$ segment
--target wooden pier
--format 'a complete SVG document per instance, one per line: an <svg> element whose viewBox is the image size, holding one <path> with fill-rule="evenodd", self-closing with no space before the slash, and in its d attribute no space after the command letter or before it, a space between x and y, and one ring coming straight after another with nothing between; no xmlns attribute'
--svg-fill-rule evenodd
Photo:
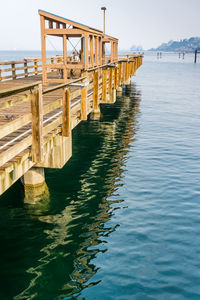
<svg viewBox="0 0 200 300"><path fill-rule="evenodd" d="M116 99L116 91L120 92L123 85L128 85L132 76L142 64L142 55L129 55L119 56L117 51L118 43L117 39L109 36L98 30L43 11L39 11L41 22L41 36L42 58L27 58L20 61L0 62L0 194L4 193L12 184L22 177L24 183L27 202L33 202L49 193L45 184L44 168L62 168L72 155L72 130L82 121L87 120L89 113L94 118L98 118L100 114L100 104L107 103L113 104ZM63 39L63 55L51 57L46 56L45 36L51 34ZM67 42L70 37L76 37L81 38L81 47L78 59L75 55L67 56ZM111 52L109 56L105 53L105 43L111 43Z"/></svg>

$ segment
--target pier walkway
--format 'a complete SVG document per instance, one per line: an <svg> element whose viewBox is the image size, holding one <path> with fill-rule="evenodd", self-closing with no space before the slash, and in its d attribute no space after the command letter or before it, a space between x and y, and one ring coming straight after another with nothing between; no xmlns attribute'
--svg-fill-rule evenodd
<svg viewBox="0 0 200 300"><path fill-rule="evenodd" d="M67 56L66 43L63 41L63 56L46 57L45 53L44 39L42 43L42 58L27 58L21 61L0 62L0 194L4 193L14 182L23 176L27 201L31 202L33 197L45 193L44 182L44 168L62 168L72 155L72 131L82 120L86 120L89 114L94 118L98 118L100 114L100 104L107 103L114 104L116 97L116 91L120 92L123 85L128 85L131 77L142 64L142 55L131 55L117 56L117 39L106 36L101 32L88 27L76 28L73 21L70 26L64 26L64 20L69 21L60 17L39 11L41 19L41 38L48 33L62 35L67 39L67 35L81 35L82 43L79 59L74 56ZM104 39L112 44L111 56L106 56L102 45ZM44 25L47 20L50 28L44 29ZM86 36L90 37L86 47ZM90 43L90 55L87 47ZM56 21L56 26L52 23Z"/></svg>

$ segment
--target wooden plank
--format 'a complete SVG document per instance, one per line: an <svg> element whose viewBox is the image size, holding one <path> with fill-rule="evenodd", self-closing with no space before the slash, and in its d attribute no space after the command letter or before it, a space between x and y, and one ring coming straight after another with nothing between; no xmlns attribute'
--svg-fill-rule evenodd
<svg viewBox="0 0 200 300"><path fill-rule="evenodd" d="M62 135L66 137L69 137L71 133L70 122L70 94L69 89L64 89L63 94L63 98L62 115Z"/></svg>
<svg viewBox="0 0 200 300"><path fill-rule="evenodd" d="M83 66L84 62L84 54L83 56L84 50L84 37L81 37L81 51L80 49L81 53L80 51L81 57L80 62Z"/></svg>
<svg viewBox="0 0 200 300"><path fill-rule="evenodd" d="M20 61L4 61L0 62L0 65L6 65L19 64L23 64L24 62L24 60Z"/></svg>
<svg viewBox="0 0 200 300"><path fill-rule="evenodd" d="M64 83L64 79L54 78L48 78L48 83Z"/></svg>
<svg viewBox="0 0 200 300"><path fill-rule="evenodd" d="M70 34L71 35L81 36L84 32L84 31L77 29L45 29L45 34L48 35L68 35L70 38Z"/></svg>
<svg viewBox="0 0 200 300"><path fill-rule="evenodd" d="M112 96L112 86L113 72L112 73L113 69L111 68L109 68L109 85L108 83L109 90L108 92L111 99Z"/></svg>
<svg viewBox="0 0 200 300"><path fill-rule="evenodd" d="M72 100L80 96L81 96L81 89L79 89L75 91L70 93L70 96L71 100Z"/></svg>
<svg viewBox="0 0 200 300"><path fill-rule="evenodd" d="M51 112L60 107L61 107L62 103L62 100L60 99L57 100L53 102L50 102L50 103L44 106L43 111L43 115L45 115L50 112Z"/></svg>
<svg viewBox="0 0 200 300"><path fill-rule="evenodd" d="M99 54L98 65L101 65L102 63L102 39L100 36L99 41Z"/></svg>
<svg viewBox="0 0 200 300"><path fill-rule="evenodd" d="M32 141L32 137L30 136L29 136L25 138L24 139L13 146L6 150L6 154L5 155L5 151L0 154L0 166L4 165L5 163L9 161L14 157L30 146Z"/></svg>
<svg viewBox="0 0 200 300"><path fill-rule="evenodd" d="M43 136L45 136L49 133L55 129L61 124L62 124L62 116L61 116L57 118L53 121L44 127L43 128Z"/></svg>
<svg viewBox="0 0 200 300"><path fill-rule="evenodd" d="M98 38L99 37L95 36L95 65L99 64L98 63Z"/></svg>
<svg viewBox="0 0 200 300"><path fill-rule="evenodd" d="M27 62L28 61L24 60L24 76L27 77L28 77L28 67Z"/></svg>
<svg viewBox="0 0 200 300"><path fill-rule="evenodd" d="M32 117L31 113L24 115L18 118L17 119L10 122L0 127L0 139L1 139L7 135L8 135L15 131L31 122L32 118L31 115Z"/></svg>
<svg viewBox="0 0 200 300"><path fill-rule="evenodd" d="M93 90L94 88L93 97L93 108L94 110L98 110L99 107L97 106L99 105L98 102L98 98L99 94L98 96L99 86L98 82L99 78L99 74L98 70L96 71L94 71L94 77L93 82L94 86Z"/></svg>
<svg viewBox="0 0 200 300"><path fill-rule="evenodd" d="M38 64L37 60L34 60L34 63L35 75L39 74L38 73Z"/></svg>
<svg viewBox="0 0 200 300"><path fill-rule="evenodd" d="M106 101L107 87L107 70L105 67L102 71L102 100L105 101Z"/></svg>
<svg viewBox="0 0 200 300"><path fill-rule="evenodd" d="M54 87L49 88L44 90L43 94L46 94L56 90L61 89L68 86L73 83L81 82L87 78L85 76L74 80L72 80L67 83L62 84Z"/></svg>
<svg viewBox="0 0 200 300"><path fill-rule="evenodd" d="M84 65L85 69L85 71L88 67L88 35L86 34L84 35L85 39L85 52L84 50L85 54L85 63L84 61L85 67Z"/></svg>
<svg viewBox="0 0 200 300"><path fill-rule="evenodd" d="M43 159L43 110L42 87L41 83L38 88L31 96L31 103L32 123L32 158L33 162L38 163L42 161Z"/></svg>
<svg viewBox="0 0 200 300"><path fill-rule="evenodd" d="M117 74L118 76L117 71L117 66L114 70L114 89L117 89L118 87L118 77Z"/></svg>
<svg viewBox="0 0 200 300"><path fill-rule="evenodd" d="M47 67L45 68L54 69L65 69L63 68L72 69L83 69L83 65L78 63L73 63L75 64L71 63L72 64L68 63L64 65L63 63L55 63L53 64L48 64L44 65Z"/></svg>
<svg viewBox="0 0 200 300"><path fill-rule="evenodd" d="M67 36L65 35L63 35L63 52L64 68L63 73L64 81L67 81L67 71L66 67L67 61Z"/></svg>
<svg viewBox="0 0 200 300"><path fill-rule="evenodd" d="M4 90L1 92L0 93L0 98L6 97L19 93L29 90L33 89L36 86L41 82L39 81L37 81L31 84L25 85L19 87L11 88L13 89Z"/></svg>
<svg viewBox="0 0 200 300"><path fill-rule="evenodd" d="M15 79L16 79L16 75L15 64L14 63L10 66L12 66L12 78Z"/></svg>
<svg viewBox="0 0 200 300"><path fill-rule="evenodd" d="M79 28L85 31L93 33L98 35L102 35L103 34L101 30L95 29L91 27L85 26L79 23L75 22L72 21L55 15L50 14L50 13L39 10L39 12L40 16L44 16L47 20L51 19L56 22L56 21L62 23L68 24Z"/></svg>
<svg viewBox="0 0 200 300"><path fill-rule="evenodd" d="M121 85L121 81L122 69L122 63L119 63L118 66L118 81L119 87Z"/></svg>
<svg viewBox="0 0 200 300"><path fill-rule="evenodd" d="M122 84L125 84L126 76L126 61L124 62L122 62L122 68L123 66L122 73Z"/></svg>
<svg viewBox="0 0 200 300"><path fill-rule="evenodd" d="M40 16L41 38L41 44L42 60L42 74L43 84L46 85L47 81L47 74L45 64L46 66L46 46L45 29L45 18L42 16Z"/></svg>
<svg viewBox="0 0 200 300"><path fill-rule="evenodd" d="M4 76L0 77L3 79L1 80L8 79L13 79L12 75L8 75L10 76Z"/></svg>
<svg viewBox="0 0 200 300"><path fill-rule="evenodd" d="M87 120L87 87L85 87L81 89L81 120Z"/></svg>
<svg viewBox="0 0 200 300"><path fill-rule="evenodd" d="M91 35L90 38L90 64L93 68L94 64L94 57L93 48L94 42L93 35Z"/></svg>
<svg viewBox="0 0 200 300"><path fill-rule="evenodd" d="M129 74L129 73L128 70L129 72L128 67L129 63L127 61L125 64L125 80L128 80Z"/></svg>
<svg viewBox="0 0 200 300"><path fill-rule="evenodd" d="M49 27L50 29L53 28L53 23L50 19L49 21Z"/></svg>
<svg viewBox="0 0 200 300"><path fill-rule="evenodd" d="M111 62L115 61L114 60L114 45L113 41L110 42L111 46Z"/></svg>

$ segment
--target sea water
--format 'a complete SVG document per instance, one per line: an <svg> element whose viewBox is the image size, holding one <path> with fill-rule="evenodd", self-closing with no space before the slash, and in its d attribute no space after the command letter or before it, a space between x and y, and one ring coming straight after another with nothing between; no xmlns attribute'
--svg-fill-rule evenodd
<svg viewBox="0 0 200 300"><path fill-rule="evenodd" d="M46 179L50 193L50 198L35 205L23 205L23 189L19 181L0 197L0 299L36 299L40 300L61 299L121 300L130 299L200 299L200 147L200 63L193 64L193 55L185 55L184 59L179 59L178 54L164 54L158 59L156 53L147 53L144 58L144 62L131 83L117 99L115 105L101 105L102 114L100 120L90 120L80 123L73 131L73 156L62 170L46 169Z"/></svg>

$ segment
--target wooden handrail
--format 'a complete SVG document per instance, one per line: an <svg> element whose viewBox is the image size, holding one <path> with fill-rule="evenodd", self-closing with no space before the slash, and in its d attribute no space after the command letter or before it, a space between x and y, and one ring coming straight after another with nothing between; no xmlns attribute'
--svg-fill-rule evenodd
<svg viewBox="0 0 200 300"><path fill-rule="evenodd" d="M53 91L55 91L62 88L68 87L70 84L85 80L87 77L80 77L80 78L73 80L67 83L61 84L57 86L49 88L43 91L43 94L45 94L49 93Z"/></svg>
<svg viewBox="0 0 200 300"><path fill-rule="evenodd" d="M37 82L30 84L21 86L16 88L5 90L1 92L0 93L0 98L1 98L13 95L19 93L29 90L33 89L36 86L40 83L42 82L38 81Z"/></svg>

